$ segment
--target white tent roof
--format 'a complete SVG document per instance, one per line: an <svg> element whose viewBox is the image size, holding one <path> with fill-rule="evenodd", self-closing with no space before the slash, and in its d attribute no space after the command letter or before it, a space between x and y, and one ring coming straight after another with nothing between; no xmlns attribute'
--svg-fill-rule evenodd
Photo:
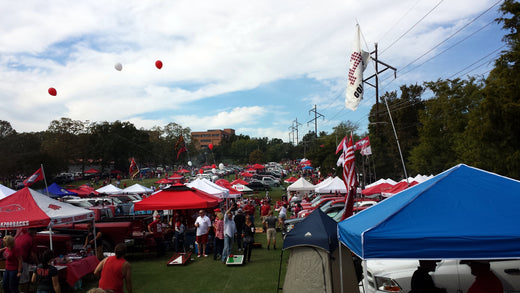
<svg viewBox="0 0 520 293"><path fill-rule="evenodd" d="M122 189L119 188L111 184L106 185L96 190L96 192L108 194L115 194L122 193Z"/></svg>
<svg viewBox="0 0 520 293"><path fill-rule="evenodd" d="M318 188L322 186L328 185L333 179L334 178L330 176L328 177L322 181L315 185L315 188Z"/></svg>
<svg viewBox="0 0 520 293"><path fill-rule="evenodd" d="M330 180L328 184L320 186L315 188L315 192L318 193L333 193L337 192L342 193L347 193L346 186L343 180L338 177L334 177L334 178Z"/></svg>
<svg viewBox="0 0 520 293"><path fill-rule="evenodd" d="M0 185L0 199L4 198L16 192L16 191L9 188L1 184Z"/></svg>
<svg viewBox="0 0 520 293"><path fill-rule="evenodd" d="M287 190L290 191L314 191L315 187L313 184L301 177L295 182L287 187Z"/></svg>
<svg viewBox="0 0 520 293"><path fill-rule="evenodd" d="M146 193L152 193L153 191L152 189L136 183L136 184L133 185L126 188L122 190L122 192L127 193L139 193L137 194Z"/></svg>
<svg viewBox="0 0 520 293"><path fill-rule="evenodd" d="M219 186L215 184L209 184L212 183L208 180L204 181L204 179L203 179L198 178L184 185L189 186L187 187L198 189L205 192L218 197L221 198L225 198L229 197L229 190L226 189Z"/></svg>
<svg viewBox="0 0 520 293"><path fill-rule="evenodd" d="M231 186L233 187L233 188L241 192L249 192L253 191L252 189L242 184L236 184Z"/></svg>

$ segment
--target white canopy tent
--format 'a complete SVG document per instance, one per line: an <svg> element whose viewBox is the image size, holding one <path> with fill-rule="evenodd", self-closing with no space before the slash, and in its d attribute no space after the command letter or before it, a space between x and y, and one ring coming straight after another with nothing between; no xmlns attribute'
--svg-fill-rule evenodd
<svg viewBox="0 0 520 293"><path fill-rule="evenodd" d="M229 190L226 189L215 184L211 185L207 183L208 181L209 180L204 181L204 179L197 178L197 179L185 184L186 186L200 190L217 197L221 198L225 198L229 197Z"/></svg>
<svg viewBox="0 0 520 293"><path fill-rule="evenodd" d="M313 184L301 177L295 182L287 187L287 191L292 192L294 192L297 197L301 199L302 198L304 194L308 194L309 193L314 192L315 186Z"/></svg>
<svg viewBox="0 0 520 293"><path fill-rule="evenodd" d="M315 188L319 188L323 186L327 185L332 181L333 177L331 176L328 177L322 181L315 185Z"/></svg>
<svg viewBox="0 0 520 293"><path fill-rule="evenodd" d="M108 184L108 185L102 187L96 190L96 192L107 194L120 194L123 192L122 189L121 189L117 187L112 184Z"/></svg>
<svg viewBox="0 0 520 293"><path fill-rule="evenodd" d="M153 193L153 189L146 187L137 183L133 185L126 188L122 190L122 192L127 193L135 193L140 194L147 193L145 194Z"/></svg>
<svg viewBox="0 0 520 293"><path fill-rule="evenodd" d="M231 186L233 187L233 188L241 192L252 192L253 190L245 185L241 184L236 184Z"/></svg>
<svg viewBox="0 0 520 293"><path fill-rule="evenodd" d="M333 177L328 183L328 184L320 186L315 188L315 192L318 193L336 193L336 192L344 194L347 193L346 186L343 180L338 177Z"/></svg>
<svg viewBox="0 0 520 293"><path fill-rule="evenodd" d="M0 199L2 199L16 192L16 191L9 188L1 184L0 185Z"/></svg>

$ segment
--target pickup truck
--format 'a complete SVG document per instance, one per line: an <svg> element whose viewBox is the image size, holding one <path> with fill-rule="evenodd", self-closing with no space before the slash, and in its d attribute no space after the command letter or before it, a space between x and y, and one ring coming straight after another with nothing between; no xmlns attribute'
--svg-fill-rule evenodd
<svg viewBox="0 0 520 293"><path fill-rule="evenodd" d="M147 241L151 236L147 232L147 226L152 220L152 215L137 215L133 216L117 216L109 218L103 218L101 221L95 222L95 228L102 233L102 244L105 252L112 252L116 244L121 243L125 243L130 251L134 248L142 248L154 242ZM80 223L66 224L53 226L53 247L56 254L64 254L74 250L82 250L88 230L88 222ZM35 244L39 246L49 246L49 231L38 232L35 238Z"/></svg>

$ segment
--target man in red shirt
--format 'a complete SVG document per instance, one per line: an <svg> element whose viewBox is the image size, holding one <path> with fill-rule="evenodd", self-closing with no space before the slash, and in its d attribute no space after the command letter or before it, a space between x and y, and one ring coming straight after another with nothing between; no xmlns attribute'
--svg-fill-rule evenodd
<svg viewBox="0 0 520 293"><path fill-rule="evenodd" d="M131 266L129 262L125 260L126 248L126 244L120 243L114 248L115 256L110 256L104 259L99 263L94 271L95 276L101 274L99 282L99 287L105 290L111 290L115 293L124 293L123 288L126 287L126 292L132 293Z"/></svg>
<svg viewBox="0 0 520 293"><path fill-rule="evenodd" d="M488 261L472 260L467 263L471 269L471 274L476 277L474 282L467 292L470 293L503 293L503 286L500 280L490 269L490 265Z"/></svg>
<svg viewBox="0 0 520 293"><path fill-rule="evenodd" d="M244 205L244 210L245 214L250 216L251 222L254 223L254 221L255 207L252 205L251 200L249 202L248 200L245 206Z"/></svg>
<svg viewBox="0 0 520 293"><path fill-rule="evenodd" d="M150 233L152 233L154 239L156 243L157 255L157 256L161 256L165 253L164 245L163 232L160 213L155 216L155 220L148 225L148 229Z"/></svg>
<svg viewBox="0 0 520 293"><path fill-rule="evenodd" d="M29 265L37 263L37 258L35 250L33 246L33 239L36 233L35 228L29 228L25 233L21 234L14 239L16 244L15 248L18 252L18 253L22 258L22 272L20 278L19 283L23 292L27 292L31 275L30 276L30 272Z"/></svg>
<svg viewBox="0 0 520 293"><path fill-rule="evenodd" d="M265 199L262 203L260 210L261 216L263 221L268 216L270 209L271 211L271 206L269 204Z"/></svg>

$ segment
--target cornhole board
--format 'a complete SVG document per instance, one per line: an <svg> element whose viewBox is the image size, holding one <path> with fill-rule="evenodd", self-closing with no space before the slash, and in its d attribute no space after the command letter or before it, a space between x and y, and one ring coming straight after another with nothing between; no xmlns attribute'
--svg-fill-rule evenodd
<svg viewBox="0 0 520 293"><path fill-rule="evenodd" d="M167 265L168 266L179 265L183 265L187 263L190 259L192 254L191 252L186 252L188 253L174 253L172 257L168 260Z"/></svg>
<svg viewBox="0 0 520 293"><path fill-rule="evenodd" d="M231 255L233 256L229 256L226 261L226 265L232 266L237 265L242 265L244 261L244 255Z"/></svg>

